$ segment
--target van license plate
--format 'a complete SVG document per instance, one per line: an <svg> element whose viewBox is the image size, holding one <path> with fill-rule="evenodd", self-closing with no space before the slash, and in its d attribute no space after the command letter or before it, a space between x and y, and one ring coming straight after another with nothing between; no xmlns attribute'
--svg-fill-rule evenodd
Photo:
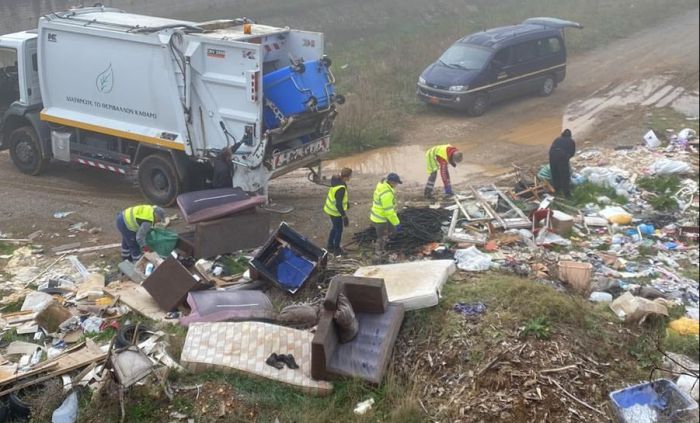
<svg viewBox="0 0 700 423"><path fill-rule="evenodd" d="M428 97L428 99L429 103L434 104L439 104L439 99L435 97Z"/></svg>

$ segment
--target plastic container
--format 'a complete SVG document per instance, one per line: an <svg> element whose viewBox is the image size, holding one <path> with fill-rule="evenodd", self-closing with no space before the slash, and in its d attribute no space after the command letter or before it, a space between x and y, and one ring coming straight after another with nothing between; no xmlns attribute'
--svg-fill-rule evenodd
<svg viewBox="0 0 700 423"><path fill-rule="evenodd" d="M570 233L574 226L574 221L573 217L567 214L557 210L552 211L551 221L553 230L558 234L564 236Z"/></svg>
<svg viewBox="0 0 700 423"><path fill-rule="evenodd" d="M598 302L609 303L613 301L613 297L610 293L604 292L592 292L589 298L590 301L594 302Z"/></svg>
<svg viewBox="0 0 700 423"><path fill-rule="evenodd" d="M592 272L592 265L589 263L585 263L570 261L560 261L558 265L558 276L561 281L569 284L577 291L586 294L590 291L590 284Z"/></svg>
<svg viewBox="0 0 700 423"><path fill-rule="evenodd" d="M178 240L178 234L161 228L156 227L150 230L146 238L146 243L150 249L157 253L162 257L167 257L176 247Z"/></svg>
<svg viewBox="0 0 700 423"><path fill-rule="evenodd" d="M624 423L638 423L638 421L627 418L625 410L637 406L648 407L660 417L656 421L661 422L688 423L697 421L690 414L698 408L698 404L670 380L664 379L654 381L635 385L609 393L609 397L619 422Z"/></svg>
<svg viewBox="0 0 700 423"><path fill-rule="evenodd" d="M311 61L304 63L302 67L289 66L269 73L263 76L263 91L266 99L272 102L286 118L316 109L325 109L329 107L335 93L328 68L324 61ZM269 130L280 126L281 122L267 105L264 109L264 123Z"/></svg>

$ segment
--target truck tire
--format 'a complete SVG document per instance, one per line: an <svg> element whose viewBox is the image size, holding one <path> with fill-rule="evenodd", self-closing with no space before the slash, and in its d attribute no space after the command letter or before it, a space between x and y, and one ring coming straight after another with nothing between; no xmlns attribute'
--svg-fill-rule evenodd
<svg viewBox="0 0 700 423"><path fill-rule="evenodd" d="M24 126L16 129L10 134L9 139L10 152L11 158L15 166L23 173L34 176L39 175L45 170L48 160L43 157L38 135L31 126Z"/></svg>
<svg viewBox="0 0 700 423"><path fill-rule="evenodd" d="M145 157L140 163L138 169L138 178L140 187L143 195L153 203L160 206L168 207L172 205L181 191L181 184L174 164L168 156L156 153Z"/></svg>

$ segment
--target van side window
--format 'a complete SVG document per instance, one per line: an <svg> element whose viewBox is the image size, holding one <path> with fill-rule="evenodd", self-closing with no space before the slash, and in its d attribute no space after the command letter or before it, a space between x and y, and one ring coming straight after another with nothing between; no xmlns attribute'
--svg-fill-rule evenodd
<svg viewBox="0 0 700 423"><path fill-rule="evenodd" d="M492 62L494 62L501 66L506 66L511 64L511 52L512 50L509 46L498 51L493 57Z"/></svg>
<svg viewBox="0 0 700 423"><path fill-rule="evenodd" d="M518 63L526 62L537 58L538 54L538 50L537 41L530 41L515 46L514 49L515 62Z"/></svg>
<svg viewBox="0 0 700 423"><path fill-rule="evenodd" d="M561 43L559 39L560 38L553 37L545 39L537 41L539 54L541 56L546 56L559 53L561 50Z"/></svg>

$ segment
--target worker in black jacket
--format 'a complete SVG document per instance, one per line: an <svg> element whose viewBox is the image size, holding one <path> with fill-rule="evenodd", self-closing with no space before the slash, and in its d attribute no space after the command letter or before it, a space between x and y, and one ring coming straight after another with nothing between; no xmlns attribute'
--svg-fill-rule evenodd
<svg viewBox="0 0 700 423"><path fill-rule="evenodd" d="M346 213L349 207L348 194L348 189L347 185L350 180L352 174L352 170L348 168L343 168L339 175L334 175L331 180L331 187L329 188L323 210L330 217L332 225L327 245L327 250L334 255L339 255L343 254L341 247L341 240L344 227L349 226L349 220Z"/></svg>
<svg viewBox="0 0 700 423"><path fill-rule="evenodd" d="M222 150L212 161L213 172L212 183L212 188L228 188L232 187L232 153L231 149L227 147Z"/></svg>
<svg viewBox="0 0 700 423"><path fill-rule="evenodd" d="M556 138L552 144L549 151L549 160L552 177L552 184L558 195L563 195L568 198L571 196L570 187L571 174L569 160L575 155L576 147L570 130L565 128L560 137Z"/></svg>

